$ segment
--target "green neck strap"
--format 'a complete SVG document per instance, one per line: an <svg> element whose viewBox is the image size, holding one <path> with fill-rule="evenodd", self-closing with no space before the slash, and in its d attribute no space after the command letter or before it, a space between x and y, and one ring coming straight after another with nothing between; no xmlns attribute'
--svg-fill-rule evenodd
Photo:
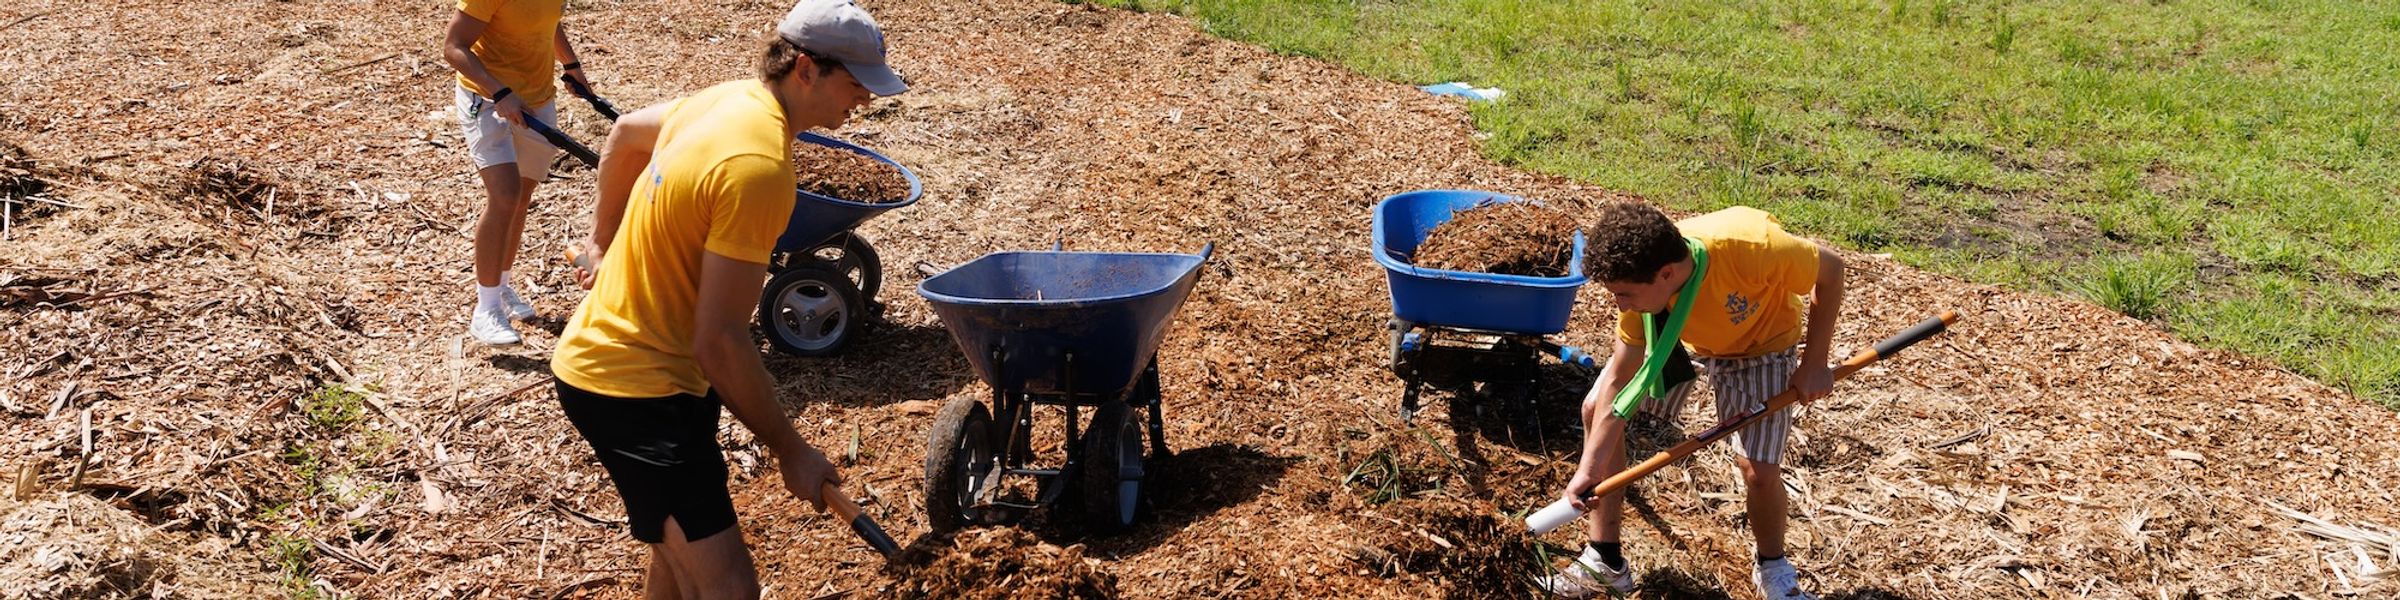
<svg viewBox="0 0 2400 600"><path fill-rule="evenodd" d="M1707 268L1708 259L1703 245L1695 239L1685 238L1693 261L1693 269L1686 282L1682 285L1663 330L1656 324L1652 313L1642 314L1644 331L1647 335L1645 347L1647 351L1642 365L1632 381L1619 391L1613 401L1614 412L1621 419L1629 419L1644 399L1664 396L1662 371L1666 360L1678 343Z"/></svg>

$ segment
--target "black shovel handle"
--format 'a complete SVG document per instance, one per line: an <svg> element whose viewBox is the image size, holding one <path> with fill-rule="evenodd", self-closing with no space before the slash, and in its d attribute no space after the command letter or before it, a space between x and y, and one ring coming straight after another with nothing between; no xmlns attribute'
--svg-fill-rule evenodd
<svg viewBox="0 0 2400 600"><path fill-rule="evenodd" d="M581 81L562 74L560 78L574 95L585 100L596 112L612 122L618 120L620 113L613 104L600 97Z"/></svg>
<svg viewBox="0 0 2400 600"><path fill-rule="evenodd" d="M600 158L598 153L567 136L562 132L541 121L528 111L521 113L525 124L551 144L568 153L587 165L595 168L599 166Z"/></svg>
<svg viewBox="0 0 2400 600"><path fill-rule="evenodd" d="M1945 331L1949 323L1959 318L1955 310L1945 310L1942 314L1928 318L1874 345L1872 349L1878 359L1890 358L1909 346Z"/></svg>

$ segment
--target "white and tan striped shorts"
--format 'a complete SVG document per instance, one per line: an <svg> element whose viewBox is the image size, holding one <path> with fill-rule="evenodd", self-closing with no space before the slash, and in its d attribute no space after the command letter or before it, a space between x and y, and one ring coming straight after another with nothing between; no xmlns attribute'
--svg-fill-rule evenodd
<svg viewBox="0 0 2400 600"><path fill-rule="evenodd" d="M1747 358L1695 358L1694 363L1708 378L1716 399L1716 422L1721 422L1747 411L1763 407L1765 402L1785 389L1797 361L1796 349ZM1794 419L1795 407L1780 412L1734 433L1734 441L1741 447L1744 457L1754 463L1781 464ZM1640 413L1672 422L1679 416L1695 382L1683 383L1668 391L1664 398L1652 398L1641 403Z"/></svg>

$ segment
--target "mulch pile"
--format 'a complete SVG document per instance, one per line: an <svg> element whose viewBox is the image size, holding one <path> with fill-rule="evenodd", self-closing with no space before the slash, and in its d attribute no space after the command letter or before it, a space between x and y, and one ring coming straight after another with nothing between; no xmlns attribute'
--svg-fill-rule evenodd
<svg viewBox="0 0 2400 600"><path fill-rule="evenodd" d="M1572 239L1579 226L1566 212L1529 202L1501 202L1456 211L1451 219L1435 227L1415 250L1412 265L1449 270L1540 277L1558 277L1568 275L1572 253Z"/></svg>
<svg viewBox="0 0 2400 600"><path fill-rule="evenodd" d="M0 494L0 598L92 598L259 597L270 593L253 569L211 569L212 563L221 566L229 549L223 539L194 543L177 534L158 532L133 515L88 495L43 494L20 502Z"/></svg>
<svg viewBox="0 0 2400 600"><path fill-rule="evenodd" d="M56 201L43 197L52 187L43 175L41 165L22 146L0 139L0 236L11 235L18 220L28 220L36 215L55 211L60 206Z"/></svg>
<svg viewBox="0 0 2400 600"><path fill-rule="evenodd" d="M57 210L15 226L0 256L0 469L31 499L69 497L89 519L36 518L0 537L0 556L28 556L46 536L164 537L174 572L173 586L239 581L259 588L204 596L263 597L281 580L325 594L377 598L635 598L645 555L627 536L614 490L542 386L560 323L580 299L560 249L588 233L594 188L588 172L568 173L537 191L517 269L519 288L546 318L522 325L526 345L486 349L467 342L472 224L484 202L449 109L451 76L430 44L454 9L426 2L136 3L105 12L61 0L29 0L2 8L0 136L24 145ZM1464 105L1313 61L1214 39L1182 19L1037 0L868 1L913 92L874 103L838 135L889 154L924 177L925 199L861 226L887 266L884 319L839 358L767 358L794 427L843 465L847 491L899 539L923 537L925 402L988 393L912 286L918 262L949 266L998 250L1193 251L1212 241L1218 249L1159 349L1170 460L1160 464L1154 518L1122 534L1024 544L1006 529L968 538L1030 556L1015 581L996 575L1012 551L954 553L925 594L1002 595L1029 578L1137 598L1405 598L1525 595L1520 583L1580 544L1578 527L1518 545L1508 516L1555 499L1576 457L1575 407L1588 382L1555 372L1539 386L1542 431L1511 431L1475 414L1478 391L1430 393L1412 431L1395 417L1401 384L1383 366L1390 301L1367 232L1374 201L1402 190L1467 188L1541 199L1569 216L1624 195L1496 165L1481 156ZM1791 549L1815 593L1846 598L2381 598L2400 593L2392 528L2400 516L2400 416L2254 359L2205 350L2095 306L1935 277L1877 256L1845 253L1851 287L1836 334L1837 357L1946 307L1966 315L1954 330L1861 373L1803 412L1786 471L1793 491ZM661 102L749 72L754 40L786 7L742 3L578 3L566 16L602 92L626 107ZM1644 480L1628 503L1627 547L1650 597L1748 597L1751 550L1736 469L1722 443ZM838 522L789 497L754 439L728 418L722 432L744 530L774 597L884 597L910 587ZM1562 342L1605 346L1612 320L1595 285ZM1704 389L1677 430L1637 438L1637 459L1707 421ZM82 553L97 582L140 562ZM589 132L597 117L567 102L561 126Z"/></svg>
<svg viewBox="0 0 2400 600"><path fill-rule="evenodd" d="M46 191L48 186L37 174L39 163L21 147L13 143L0 141L0 199L14 201Z"/></svg>
<svg viewBox="0 0 2400 600"><path fill-rule="evenodd" d="M953 545L939 550L913 552L904 562L915 566L894 567L892 577L899 582L897 589L883 591L893 597L919 599L1001 600L1016 598L1101 599L1118 597L1116 578L1100 568L1098 561L1085 557L1082 545L1061 547L1043 541L1017 527L966 530L952 540Z"/></svg>
<svg viewBox="0 0 2400 600"><path fill-rule="evenodd" d="M889 204L906 200L911 187L897 168L848 150L803 142L793 144L793 160L795 174L800 190L834 198L872 204Z"/></svg>

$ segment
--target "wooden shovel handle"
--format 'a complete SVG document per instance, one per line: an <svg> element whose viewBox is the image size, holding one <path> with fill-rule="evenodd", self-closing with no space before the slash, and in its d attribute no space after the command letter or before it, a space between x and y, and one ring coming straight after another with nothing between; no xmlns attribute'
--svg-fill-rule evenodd
<svg viewBox="0 0 2400 600"><path fill-rule="evenodd" d="M1584 494L1587 499L1603 496L1619 491L1636 481L1702 448L1797 402L1800 396L1794 391L1787 389L1771 398L1762 409L1729 419L1603 481ZM1906 348L1943 331L1960 317L1955 310L1945 310L1935 317L1931 317L1850 357L1833 370L1833 378L1838 381L1875 362L1895 355Z"/></svg>

